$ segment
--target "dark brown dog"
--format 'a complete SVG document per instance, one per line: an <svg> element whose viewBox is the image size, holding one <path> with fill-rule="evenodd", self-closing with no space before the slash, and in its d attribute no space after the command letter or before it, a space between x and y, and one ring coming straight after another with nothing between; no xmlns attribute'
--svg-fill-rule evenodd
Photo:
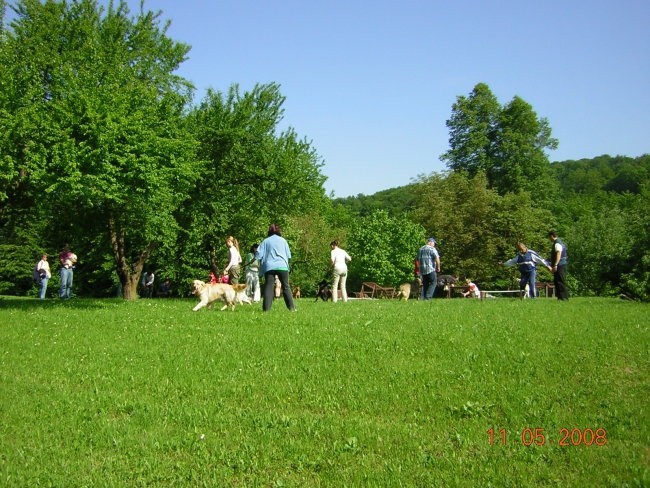
<svg viewBox="0 0 650 488"><path fill-rule="evenodd" d="M330 289L329 285L326 280L322 280L318 285L318 287L316 296L316 300L317 302L320 297L323 301L326 301L332 299L332 293Z"/></svg>

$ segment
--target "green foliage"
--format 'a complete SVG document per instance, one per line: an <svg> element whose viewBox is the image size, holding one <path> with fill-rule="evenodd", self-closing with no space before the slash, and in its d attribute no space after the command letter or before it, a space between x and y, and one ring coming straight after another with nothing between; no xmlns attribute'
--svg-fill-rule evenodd
<svg viewBox="0 0 650 488"><path fill-rule="evenodd" d="M472 177L462 172L454 172L447 175L435 174L421 178L416 188L419 205L414 214L414 219L436 237L441 258L442 273L471 278L480 286L511 288L515 275L510 271L505 270L498 264L514 255L515 243L523 240L533 249L545 241L545 229L550 228L551 214L536 207L527 193L509 193L501 197L495 190L489 188L485 175L481 172Z"/></svg>
<svg viewBox="0 0 650 488"><path fill-rule="evenodd" d="M515 97L502 108L486 83L477 84L469 97L459 96L452 109L452 117L446 122L450 132L450 149L440 157L452 171L462 171L474 176L480 172L485 173L490 188L494 188L501 194L524 191L530 192L535 200L546 201L552 199L553 189L549 175L549 162L544 150L555 149L558 143L551 135L551 129L547 119L538 117L529 104L519 97Z"/></svg>
<svg viewBox="0 0 650 488"><path fill-rule="evenodd" d="M602 155L592 159L583 159L576 161L572 160L553 163L551 166L564 194L592 195L596 192L607 191L621 193L625 192L640 193L642 187L650 185L650 154L634 158L630 157Z"/></svg>
<svg viewBox="0 0 650 488"><path fill-rule="evenodd" d="M68 233L67 240L99 268L104 267L101 259L110 251L126 293L136 280L151 249L166 242L174 241L177 229L174 212L185 198L196 173L192 139L182 119L185 106L189 100L189 84L172 73L186 57L189 47L167 39L155 13L143 11L131 18L124 2L103 11L95 2L83 0L69 4L61 2L20 2L17 7L18 16L5 47L16 59L9 67L16 82L8 94L16 109L9 122L15 150L7 155L25 168L39 196L59 218L52 222L51 236ZM96 255L89 254L95 248L78 249L82 243L93 240L102 235L104 241ZM72 235L95 236L74 242ZM64 217L74 212L75 220Z"/></svg>
<svg viewBox="0 0 650 488"><path fill-rule="evenodd" d="M479 82L474 88L469 97L459 96L452 107L452 114L446 124L449 129L449 141L450 149L440 157L452 171L466 171L471 177L482 171L487 175L492 167L496 151L495 143L500 107L498 101L487 85Z"/></svg>
<svg viewBox="0 0 650 488"><path fill-rule="evenodd" d="M343 205L351 211L360 216L366 216L377 210L383 210L393 217L401 217L410 212L414 209L417 203L415 199L415 194L411 185L400 187L380 191L372 195L365 195L361 194L343 198L335 198L335 202Z"/></svg>
<svg viewBox="0 0 650 488"><path fill-rule="evenodd" d="M565 303L513 299L412 301L362 300L335 304L301 300L296 314L277 304L265 315L259 306L238 306L235 312L191 311L196 299L41 301L0 297L0 344L3 366L0 370L0 485L9 487L42 486L316 486L484 486L490 484L513 487L564 486L646 486L650 483L645 453L650 435L648 357L650 306L614 299L575 299ZM606 445L560 445L562 429L606 429ZM525 429L544 429L545 445L525 445L521 441ZM492 444L487 430L495 430Z"/></svg>
<svg viewBox="0 0 650 488"><path fill-rule="evenodd" d="M280 223L289 217L302 215L329 205L323 186L325 178L320 171L320 163L315 151L307 141L300 140L292 128L278 134L278 127L282 119L284 99L277 84L256 85L251 92L240 93L237 85L233 85L227 94L209 91L204 101L190 114L190 124L199 141L198 154L202 162L200 174L190 199L186 203L180 217L188 236L182 243L181 259L194 271L221 268L226 257L223 241L227 235L234 235L246 248L264 238L269 224L276 220Z"/></svg>
<svg viewBox="0 0 650 488"><path fill-rule="evenodd" d="M408 220L390 217L387 212L379 210L365 217L359 218L350 231L348 238L348 251L352 258L349 266L350 274L349 282L351 289L358 287L362 281L372 281L384 286L396 286L401 283L412 281L414 276L414 261L417 251L422 244L425 236L424 228Z"/></svg>
<svg viewBox="0 0 650 488"><path fill-rule="evenodd" d="M647 262L644 258L644 253L650 243L650 226L648 219L649 198L644 183L640 183L642 191L638 194L626 192L622 194L600 189L608 186L608 182L617 179L617 171L626 169L627 164L611 164L614 160L609 157L599 157L594 160L593 170L584 160L576 164L571 162L561 168L565 179L572 181L572 171L581 174L589 173L601 182L589 192L584 194L584 187L569 187L565 199L555 203L554 213L557 217L560 231L569 247L569 272L573 278L572 285L578 294L617 295L622 292L631 297L647 300Z"/></svg>

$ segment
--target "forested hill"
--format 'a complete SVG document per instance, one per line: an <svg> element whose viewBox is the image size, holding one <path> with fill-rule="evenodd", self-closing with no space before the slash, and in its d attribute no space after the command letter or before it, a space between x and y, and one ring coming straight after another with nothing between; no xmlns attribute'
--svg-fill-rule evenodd
<svg viewBox="0 0 650 488"><path fill-rule="evenodd" d="M634 193L639 193L643 185L647 185L650 181L650 153L635 158L604 155L591 159L571 160L553 163L552 166L558 178L561 190L571 193L591 193L595 191L607 191L619 193L627 192Z"/></svg>
<svg viewBox="0 0 650 488"><path fill-rule="evenodd" d="M590 194L601 191L620 193L626 192L639 193L642 186L650 184L650 153L638 157L616 156L603 155L590 159L571 160L554 162L550 165L559 182L561 191L564 195L579 194ZM365 216L376 210L384 210L391 215L400 215L413 209L416 203L415 184L383 190L371 195L360 194L353 196L335 199L335 202L342 205L358 215Z"/></svg>

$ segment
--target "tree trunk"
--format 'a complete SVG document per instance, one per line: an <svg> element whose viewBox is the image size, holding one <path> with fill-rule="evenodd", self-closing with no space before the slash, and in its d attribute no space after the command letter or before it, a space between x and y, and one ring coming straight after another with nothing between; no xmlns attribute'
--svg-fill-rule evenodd
<svg viewBox="0 0 650 488"><path fill-rule="evenodd" d="M134 300L138 298L137 287L140 278L140 274L132 274L126 277L123 281L121 276L120 278L122 282L123 290L123 298L126 300Z"/></svg>
<svg viewBox="0 0 650 488"><path fill-rule="evenodd" d="M123 298L126 300L134 300L138 298L137 288L141 275L144 263L149 256L153 246L152 242L145 245L145 249L134 263L129 264L125 256L125 251L124 232L111 216L109 219L109 229L110 237L117 273L121 283L123 292Z"/></svg>

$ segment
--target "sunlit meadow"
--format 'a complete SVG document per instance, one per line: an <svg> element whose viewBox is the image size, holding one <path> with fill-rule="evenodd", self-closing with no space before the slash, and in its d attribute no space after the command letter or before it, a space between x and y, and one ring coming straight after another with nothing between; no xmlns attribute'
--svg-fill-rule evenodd
<svg viewBox="0 0 650 488"><path fill-rule="evenodd" d="M0 486L462 486L646 486L650 483L649 346L650 306L613 299L573 299L567 304L550 299L440 300L427 301L361 300L335 304L299 299L297 313L291 313L278 301L268 315L258 306L239 306L234 313L215 308L192 312L193 299L39 301L34 299L0 298Z"/></svg>

